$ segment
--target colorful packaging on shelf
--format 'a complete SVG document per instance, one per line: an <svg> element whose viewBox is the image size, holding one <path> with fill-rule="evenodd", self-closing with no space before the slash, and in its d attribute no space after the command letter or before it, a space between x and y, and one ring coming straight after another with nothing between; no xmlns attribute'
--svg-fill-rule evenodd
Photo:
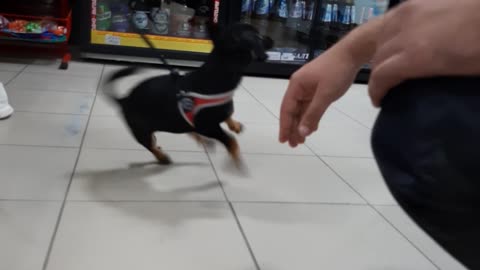
<svg viewBox="0 0 480 270"><path fill-rule="evenodd" d="M111 29L116 32L127 32L129 29L129 7L125 4L121 3L117 3L111 6L112 17L111 20Z"/></svg>
<svg viewBox="0 0 480 270"><path fill-rule="evenodd" d="M8 25L8 29L13 32L20 33L25 33L26 31L26 26L28 23L28 21L22 20L17 20L10 22Z"/></svg>
<svg viewBox="0 0 480 270"><path fill-rule="evenodd" d="M40 24L36 22L28 22L25 26L25 32L28 33L35 33L39 34L43 32L42 28Z"/></svg>
<svg viewBox="0 0 480 270"><path fill-rule="evenodd" d="M97 7L96 18L96 22L97 30L105 31L110 29L111 25L112 14L110 9L106 3L98 3Z"/></svg>
<svg viewBox="0 0 480 270"><path fill-rule="evenodd" d="M8 19L0 15L0 29L3 29L8 27L9 21Z"/></svg>

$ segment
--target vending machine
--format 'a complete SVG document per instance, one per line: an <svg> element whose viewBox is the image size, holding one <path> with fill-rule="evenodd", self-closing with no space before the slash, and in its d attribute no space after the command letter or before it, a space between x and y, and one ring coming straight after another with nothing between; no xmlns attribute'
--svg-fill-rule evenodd
<svg viewBox="0 0 480 270"><path fill-rule="evenodd" d="M227 0L178 0L174 1L164 0L86 0L81 7L82 11L82 53L84 57L127 60L135 57L139 61L155 61L157 54L161 54L172 61L179 60L184 64L188 62L202 62L214 46L209 38L207 25L210 23L225 24L227 20L228 12L225 12ZM153 51L145 41L141 38L140 33L144 33L155 47Z"/></svg>

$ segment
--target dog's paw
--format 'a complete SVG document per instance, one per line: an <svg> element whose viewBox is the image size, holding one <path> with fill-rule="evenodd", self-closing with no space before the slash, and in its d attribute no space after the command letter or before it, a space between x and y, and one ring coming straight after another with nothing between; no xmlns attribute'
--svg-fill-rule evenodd
<svg viewBox="0 0 480 270"><path fill-rule="evenodd" d="M243 132L244 131L244 127L243 124L242 124L238 122L236 122L235 125L234 124L231 128L231 130L237 134L239 134Z"/></svg>
<svg viewBox="0 0 480 270"><path fill-rule="evenodd" d="M165 155L161 158L159 158L157 159L159 164L164 165L169 165L173 163L173 162L169 156Z"/></svg>

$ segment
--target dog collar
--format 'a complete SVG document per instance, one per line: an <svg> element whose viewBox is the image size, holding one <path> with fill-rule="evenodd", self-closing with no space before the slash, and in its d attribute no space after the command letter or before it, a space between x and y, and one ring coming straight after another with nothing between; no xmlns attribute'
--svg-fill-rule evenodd
<svg viewBox="0 0 480 270"><path fill-rule="evenodd" d="M220 94L212 95L207 95L190 92L181 91L178 95L178 104L179 110L184 119L194 128L194 119L197 114L204 108L213 107L225 104L233 100L234 91L229 92Z"/></svg>

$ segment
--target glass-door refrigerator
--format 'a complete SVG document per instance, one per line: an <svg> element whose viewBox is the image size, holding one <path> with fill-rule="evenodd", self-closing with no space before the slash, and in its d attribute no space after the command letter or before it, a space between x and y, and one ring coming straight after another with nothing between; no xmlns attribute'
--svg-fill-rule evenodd
<svg viewBox="0 0 480 270"><path fill-rule="evenodd" d="M257 62L250 65L248 72L261 75L270 75L287 76L304 64L309 60L312 53L311 46L311 33L316 11L317 0L300 1L284 0L233 0L233 10L230 19L231 23L237 21L248 23L254 26L263 34L270 36L274 41L274 47L268 52L269 58L265 63L261 63Z"/></svg>
<svg viewBox="0 0 480 270"><path fill-rule="evenodd" d="M269 53L269 58L266 63L253 63L248 71L260 75L275 75L284 77L289 76L302 65L318 56L337 42L345 35L361 24L375 17L385 13L390 4L399 1L377 0L235 0L235 10L229 18L233 21L242 21L256 26L262 34L268 35L274 39L275 45ZM368 79L369 71L369 66L367 62L357 77L357 81L364 81Z"/></svg>
<svg viewBox="0 0 480 270"><path fill-rule="evenodd" d="M82 56L89 58L97 58L157 62L157 54L162 54L174 64L198 66L212 49L213 45L208 36L208 23L225 24L229 13L225 12L228 0L86 0L82 0L78 7L81 11L82 37ZM146 33L148 38L154 45L156 50L152 51L141 37L140 32Z"/></svg>

